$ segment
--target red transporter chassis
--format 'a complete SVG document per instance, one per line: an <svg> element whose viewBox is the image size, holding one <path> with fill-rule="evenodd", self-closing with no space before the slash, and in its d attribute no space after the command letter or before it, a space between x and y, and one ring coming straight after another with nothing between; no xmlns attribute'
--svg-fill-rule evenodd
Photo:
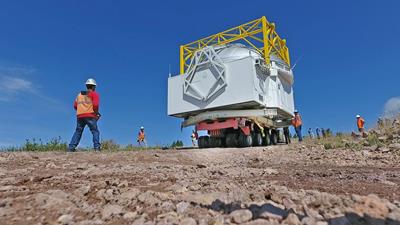
<svg viewBox="0 0 400 225"><path fill-rule="evenodd" d="M203 121L196 124L196 131L206 130L210 136L203 136L198 139L199 148L218 147L241 147L260 146L273 144L277 144L279 140L279 131L276 129L268 127L263 127L259 124L248 118L242 118L229 118L214 120ZM290 143L288 127L284 127L284 134L286 143Z"/></svg>

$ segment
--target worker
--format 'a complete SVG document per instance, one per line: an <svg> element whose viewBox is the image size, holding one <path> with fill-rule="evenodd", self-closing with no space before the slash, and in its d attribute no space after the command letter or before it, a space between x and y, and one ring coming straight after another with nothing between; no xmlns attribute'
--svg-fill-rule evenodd
<svg viewBox="0 0 400 225"><path fill-rule="evenodd" d="M320 128L318 127L316 127L316 133L317 139L320 139Z"/></svg>
<svg viewBox="0 0 400 225"><path fill-rule="evenodd" d="M86 91L81 91L76 98L74 102L74 107L76 111L77 119L77 124L75 132L68 147L68 152L74 152L79 143L84 129L87 124L93 136L93 143L95 151L100 151L101 144L100 143L100 134L97 123L100 117L99 108L99 94L95 90L97 85L94 79L91 78L86 81Z"/></svg>
<svg viewBox="0 0 400 225"><path fill-rule="evenodd" d="M308 130L309 138L312 139L313 139L313 133L312 128L309 128Z"/></svg>
<svg viewBox="0 0 400 225"><path fill-rule="evenodd" d="M357 123L358 131L362 134L364 134L364 125L365 121L364 120L360 115L356 115Z"/></svg>
<svg viewBox="0 0 400 225"><path fill-rule="evenodd" d="M377 122L378 128L383 128L384 127L384 123L382 117L379 117Z"/></svg>
<svg viewBox="0 0 400 225"><path fill-rule="evenodd" d="M191 136L192 144L194 148L196 146L196 142L198 138L198 133L194 130L193 129Z"/></svg>
<svg viewBox="0 0 400 225"><path fill-rule="evenodd" d="M294 118L292 118L292 125L294 126L299 142L303 141L302 140L302 136L301 131L302 123L301 116L299 114L298 110L295 110L294 113Z"/></svg>
<svg viewBox="0 0 400 225"><path fill-rule="evenodd" d="M324 128L321 128L322 137L325 138L326 137L326 133Z"/></svg>
<svg viewBox="0 0 400 225"><path fill-rule="evenodd" d="M139 131L137 139L138 145L140 146L144 145L142 146L147 147L147 143L146 141L144 127L142 126Z"/></svg>

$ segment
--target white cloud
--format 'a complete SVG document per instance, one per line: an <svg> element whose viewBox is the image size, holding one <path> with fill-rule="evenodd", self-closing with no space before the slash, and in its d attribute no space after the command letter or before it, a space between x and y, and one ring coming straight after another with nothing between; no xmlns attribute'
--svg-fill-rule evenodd
<svg viewBox="0 0 400 225"><path fill-rule="evenodd" d="M40 102L43 106L55 111L64 112L68 112L65 104L43 92L41 88L37 83L33 82L30 78L35 76L38 73L35 69L23 66L6 66L0 65L0 103L6 104L8 103L12 103L18 100L23 99L30 102Z"/></svg>
<svg viewBox="0 0 400 225"><path fill-rule="evenodd" d="M35 93L37 92L32 82L28 80L25 79L6 76L1 76L0 74L0 101L8 101L13 99L17 95L21 93Z"/></svg>
<svg viewBox="0 0 400 225"><path fill-rule="evenodd" d="M385 103L384 108L383 116L387 118L392 118L398 115L399 115L400 111L400 97L394 97L392 98L391 98Z"/></svg>
<svg viewBox="0 0 400 225"><path fill-rule="evenodd" d="M38 94L37 89L34 84L25 77L35 72L35 70L22 67L8 67L0 66L0 101L10 101L14 99L21 94Z"/></svg>

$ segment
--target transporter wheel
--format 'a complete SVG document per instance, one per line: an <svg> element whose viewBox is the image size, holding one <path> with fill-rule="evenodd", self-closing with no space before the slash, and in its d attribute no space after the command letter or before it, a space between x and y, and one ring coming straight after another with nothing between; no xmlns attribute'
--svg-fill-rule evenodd
<svg viewBox="0 0 400 225"><path fill-rule="evenodd" d="M270 140L271 138L271 143L272 145L276 145L278 142L278 134L277 130L271 130L271 136Z"/></svg>
<svg viewBox="0 0 400 225"><path fill-rule="evenodd" d="M199 148L208 148L209 146L209 137L207 136L201 136L200 138L199 136L198 143Z"/></svg>
<svg viewBox="0 0 400 225"><path fill-rule="evenodd" d="M263 142L264 147L265 146L267 146L271 145L271 137L270 132L271 131L267 130L265 132L265 137L263 139L264 144Z"/></svg>
<svg viewBox="0 0 400 225"><path fill-rule="evenodd" d="M252 136L253 140L252 141L254 146L262 146L263 142L263 139L261 133L254 133Z"/></svg>
<svg viewBox="0 0 400 225"><path fill-rule="evenodd" d="M228 133L226 136L225 141L226 147L237 147L237 135L233 133Z"/></svg>
<svg viewBox="0 0 400 225"><path fill-rule="evenodd" d="M240 134L239 138L240 142L240 146L243 147L251 147L253 143L253 141L251 140L253 140L251 135L247 135L247 136L243 134Z"/></svg>
<svg viewBox="0 0 400 225"><path fill-rule="evenodd" d="M290 144L291 143L290 136L289 128L287 127L285 127L284 130L284 135L286 144Z"/></svg>
<svg viewBox="0 0 400 225"><path fill-rule="evenodd" d="M198 138L198 148L201 148L199 149L204 148L204 137L202 136Z"/></svg>
<svg viewBox="0 0 400 225"><path fill-rule="evenodd" d="M209 140L209 147L213 148L222 147L222 142L221 138L215 137L210 137Z"/></svg>

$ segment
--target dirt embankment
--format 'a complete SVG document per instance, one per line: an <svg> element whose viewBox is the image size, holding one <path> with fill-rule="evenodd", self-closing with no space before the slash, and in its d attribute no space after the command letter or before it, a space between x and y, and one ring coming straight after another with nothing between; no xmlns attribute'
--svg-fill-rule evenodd
<svg viewBox="0 0 400 225"><path fill-rule="evenodd" d="M174 151L116 152L38 153L0 153L0 224L183 224L191 225L224 224L400 224L400 157L392 152L337 150L325 150L317 146L308 146L292 145L241 149L217 149Z"/></svg>

